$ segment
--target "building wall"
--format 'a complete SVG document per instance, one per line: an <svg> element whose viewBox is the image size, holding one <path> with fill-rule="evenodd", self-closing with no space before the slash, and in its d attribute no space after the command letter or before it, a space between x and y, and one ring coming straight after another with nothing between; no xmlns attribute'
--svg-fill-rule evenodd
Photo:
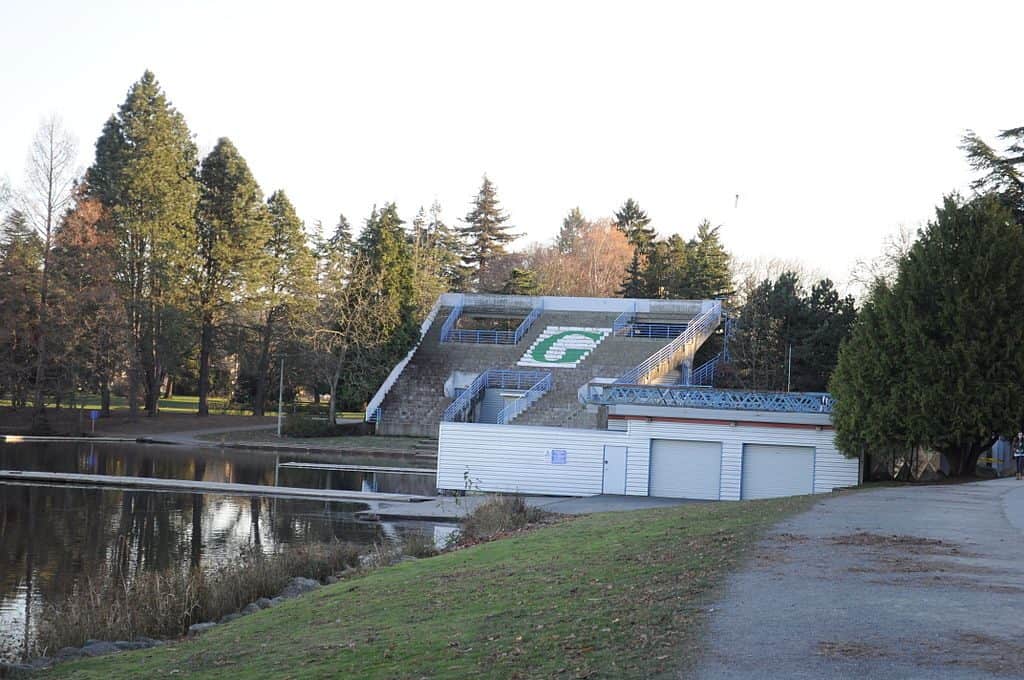
<svg viewBox="0 0 1024 680"><path fill-rule="evenodd" d="M437 477L437 488L451 490L474 490L545 495L596 495L602 493L603 473L603 448L605 444L625 445L625 433L552 427L443 422L440 426ZM565 464L552 464L550 453L552 449L566 452Z"/></svg>
<svg viewBox="0 0 1024 680"><path fill-rule="evenodd" d="M626 486L627 495L648 495L651 439L718 441L722 444L720 500L740 500L744 444L772 444L815 448L814 493L824 493L839 487L859 484L859 460L846 458L835 449L833 429L814 425L756 423L748 424L721 421L693 422L628 419L625 432L605 430L575 430L552 427L505 426L474 423L441 423L438 462L438 489L465 489L467 473L477 490L560 495L593 495L602 493L604 444L628 446ZM550 449L561 449L567 452L566 465L550 464Z"/></svg>

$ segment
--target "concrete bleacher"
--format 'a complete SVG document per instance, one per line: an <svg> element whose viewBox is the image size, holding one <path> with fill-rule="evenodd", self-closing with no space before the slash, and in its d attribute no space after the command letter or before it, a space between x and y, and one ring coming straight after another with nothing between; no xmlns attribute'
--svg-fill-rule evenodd
<svg viewBox="0 0 1024 680"><path fill-rule="evenodd" d="M577 395L579 388L595 378L615 378L637 365L669 342L671 338L630 337L613 335L611 329L618 314L612 312L563 311L544 310L517 344L478 344L466 342L440 342L441 329L453 311L453 307L442 307L406 366L382 402L377 425L378 434L436 437L440 421L452 399L444 394L444 384L454 372L480 373L488 369L547 368L552 374L552 388L513 420L510 424L597 428L597 415L586 412ZM566 339L565 347L549 353L550 363L531 360L531 352L543 339L565 331L581 331L590 337ZM464 316L484 316L519 315L523 311L507 308L469 308L461 310ZM658 321L684 325L690 318L677 314L658 316ZM561 350L587 352L576 360L564 361Z"/></svg>
<svg viewBox="0 0 1024 680"><path fill-rule="evenodd" d="M454 371L478 373L490 369L515 369L526 348L532 346L540 334L549 326L595 327L610 328L616 315L611 313L544 311L518 344L479 344L456 342L440 343L441 328L453 308L442 308L407 365L383 401L377 427L378 434L436 437L440 420L451 399L444 395L444 383Z"/></svg>

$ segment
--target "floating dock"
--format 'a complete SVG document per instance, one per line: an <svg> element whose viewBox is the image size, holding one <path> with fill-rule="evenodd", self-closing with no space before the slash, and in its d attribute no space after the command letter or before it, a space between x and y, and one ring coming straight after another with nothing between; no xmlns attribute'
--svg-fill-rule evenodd
<svg viewBox="0 0 1024 680"><path fill-rule="evenodd" d="M50 484L100 485L124 488L144 488L185 492L216 493L231 495L251 495L284 497L346 502L375 503L379 502L414 503L429 501L433 497L404 494L272 486L263 485L214 482L155 478L56 472L0 470L0 482L32 482Z"/></svg>
<svg viewBox="0 0 1024 680"><path fill-rule="evenodd" d="M436 470L425 468L399 467L365 465L297 462L279 463L278 468L310 469L326 471L346 471L370 473L400 474L423 475L436 476Z"/></svg>

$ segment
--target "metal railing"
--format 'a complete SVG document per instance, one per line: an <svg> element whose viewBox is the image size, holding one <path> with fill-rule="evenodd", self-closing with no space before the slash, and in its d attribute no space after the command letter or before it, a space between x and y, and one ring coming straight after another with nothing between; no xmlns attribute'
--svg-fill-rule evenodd
<svg viewBox="0 0 1024 680"><path fill-rule="evenodd" d="M686 331L687 324L653 323L634 321L631 325L628 334L629 337L658 338L665 339L675 337Z"/></svg>
<svg viewBox="0 0 1024 680"><path fill-rule="evenodd" d="M690 384L701 386L713 386L716 372L717 366L723 355L719 353L703 364L692 371L690 375Z"/></svg>
<svg viewBox="0 0 1024 680"><path fill-rule="evenodd" d="M441 328L440 342L448 342L451 334L458 320L462 313L463 305L455 305L452 309Z"/></svg>
<svg viewBox="0 0 1024 680"><path fill-rule="evenodd" d="M636 367L627 372L617 379L617 383L630 384L641 384L647 382L651 376L660 371L669 370L680 364L687 354L692 354L719 324L721 317L721 305L717 300L712 307L691 320L682 333L672 341L653 354Z"/></svg>
<svg viewBox="0 0 1024 680"><path fill-rule="evenodd" d="M532 309L515 330L461 329L455 327L465 308L461 305L455 306L441 330L441 342L454 342L476 344L517 344L543 312L543 305L541 301Z"/></svg>
<svg viewBox="0 0 1024 680"><path fill-rule="evenodd" d="M630 327L635 311L631 310L623 311L612 323L613 335L619 335L628 336Z"/></svg>
<svg viewBox="0 0 1024 680"><path fill-rule="evenodd" d="M762 392L735 390L722 390L692 386L664 386L611 383L589 383L584 399L588 403L602 405L637 405L760 411L803 413L831 413L835 402L829 393L781 392Z"/></svg>
<svg viewBox="0 0 1024 680"><path fill-rule="evenodd" d="M551 373L548 373L536 383L523 395L504 407L496 416L496 424L506 424L510 422L551 389L553 378Z"/></svg>
<svg viewBox="0 0 1024 680"><path fill-rule="evenodd" d="M442 420L446 422L452 422L465 421L476 399L483 390L489 388L498 388L530 390L546 378L551 379L551 372L488 369L477 376L473 381L445 410Z"/></svg>
<svg viewBox="0 0 1024 680"><path fill-rule="evenodd" d="M421 324L419 335L414 345L403 358L394 366L367 405L364 418L368 422L380 422L381 413L380 408L388 392L397 381L404 369L418 349L422 341L435 319L441 307L441 301L439 298L433 306Z"/></svg>

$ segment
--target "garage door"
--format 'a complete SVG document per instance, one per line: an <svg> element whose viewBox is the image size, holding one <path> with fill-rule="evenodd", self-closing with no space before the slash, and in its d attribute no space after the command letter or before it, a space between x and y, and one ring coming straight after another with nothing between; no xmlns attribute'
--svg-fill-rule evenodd
<svg viewBox="0 0 1024 680"><path fill-rule="evenodd" d="M649 496L718 500L719 496L721 460L721 442L705 442L670 440L653 440L651 446L651 458Z"/></svg>
<svg viewBox="0 0 1024 680"><path fill-rule="evenodd" d="M741 499L769 498L813 493L814 455L814 448L776 445L744 444L741 489Z"/></svg>

